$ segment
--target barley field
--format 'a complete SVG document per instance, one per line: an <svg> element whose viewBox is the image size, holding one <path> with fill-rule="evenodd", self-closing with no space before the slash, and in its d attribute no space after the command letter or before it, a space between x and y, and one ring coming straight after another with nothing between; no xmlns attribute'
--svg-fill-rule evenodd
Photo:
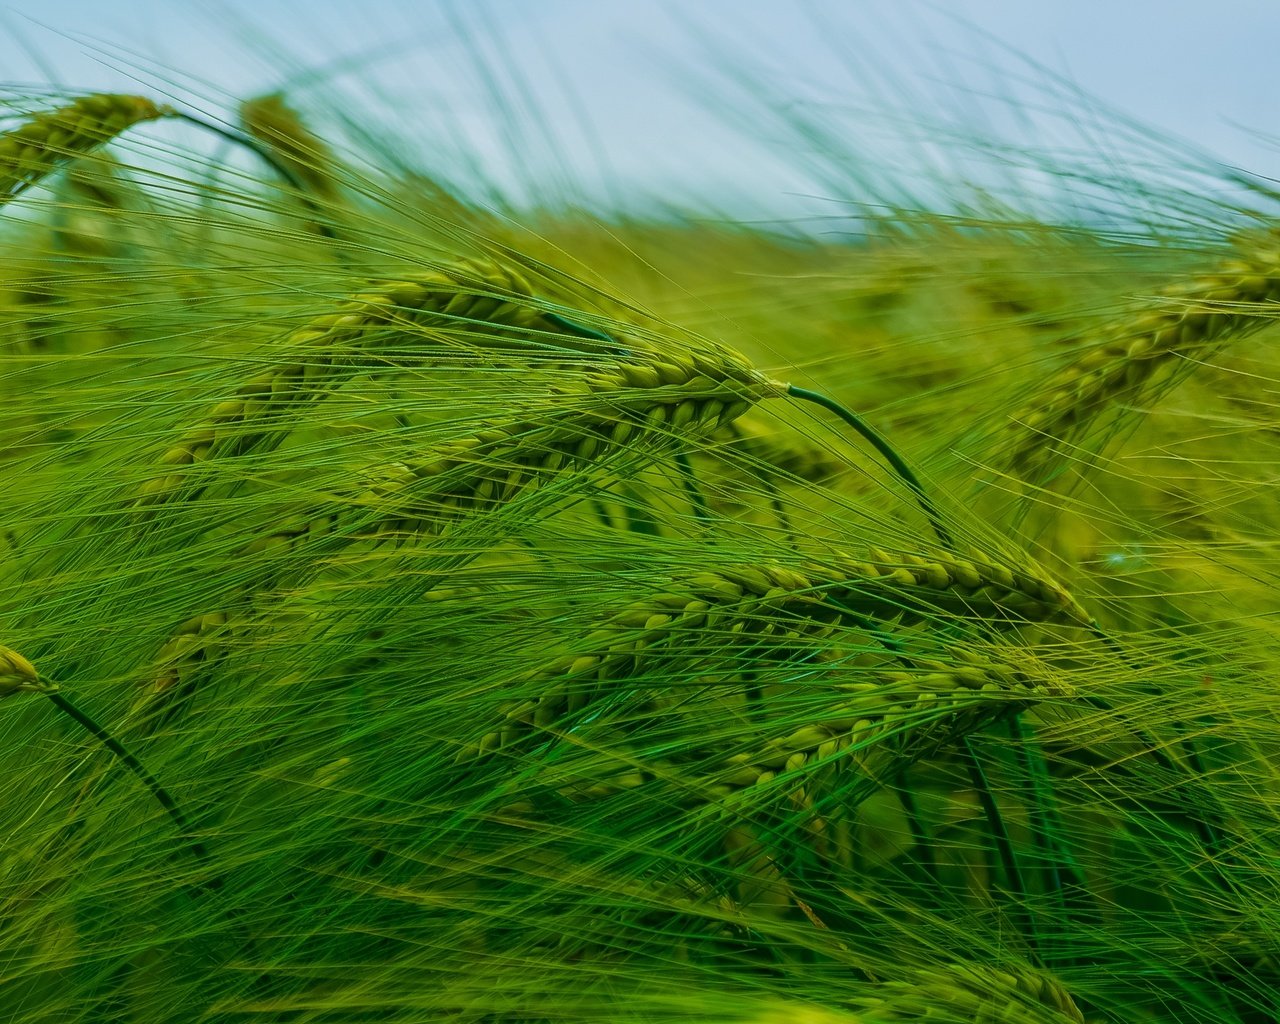
<svg viewBox="0 0 1280 1024"><path fill-rule="evenodd" d="M1023 210L939 176L931 204L875 195L831 232L737 222L694 209L634 212L500 201L407 156L367 128L395 111L332 112L276 93L197 110L163 96L13 90L4 94L0 197L0 1020L20 1023L880 1024L888 1021L1258 1024L1280 1020L1280 638L1274 613L1280 550L1280 222L1270 181L1160 149L1170 175L1141 185L1096 160L1054 170L1091 202Z"/></svg>

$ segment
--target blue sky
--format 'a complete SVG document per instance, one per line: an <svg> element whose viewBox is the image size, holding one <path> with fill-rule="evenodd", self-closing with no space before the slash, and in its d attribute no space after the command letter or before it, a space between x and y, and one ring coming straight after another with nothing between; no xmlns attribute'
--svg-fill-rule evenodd
<svg viewBox="0 0 1280 1024"><path fill-rule="evenodd" d="M71 89L164 90L207 110L226 109L231 99L288 85L306 101L344 103L388 127L430 160L472 153L485 174L505 183L537 181L563 199L639 194L698 195L731 209L776 210L790 215L857 192L859 186L805 160L804 145L745 97L748 93L832 127L852 152L908 182L956 146L929 146L934 117L977 137L987 133L1042 145L1091 146L1124 163L1143 157L1113 142L1114 125L1086 100L1045 94L1051 76L1147 124L1189 139L1228 163L1280 178L1280 160L1268 133L1280 133L1272 53L1280 31L1280 3L1227 0L1210 4L1025 0L815 0L811 2L602 0L468 0L462 3L329 0L190 3L173 0L41 0L0 8L0 76L11 82L55 84ZM972 163L947 155L941 174L980 174ZM505 97L507 117L495 116L494 95ZM328 69L327 86L307 72Z"/></svg>

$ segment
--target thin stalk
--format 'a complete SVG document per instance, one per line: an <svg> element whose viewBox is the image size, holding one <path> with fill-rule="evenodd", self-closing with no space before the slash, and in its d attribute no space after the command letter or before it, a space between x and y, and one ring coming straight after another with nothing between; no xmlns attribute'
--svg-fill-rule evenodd
<svg viewBox="0 0 1280 1024"><path fill-rule="evenodd" d="M764 715L763 698L763 689L760 684L758 673L753 669L748 669L743 672L743 681L745 685L745 698L748 716L751 721L757 725L762 724Z"/></svg>
<svg viewBox="0 0 1280 1024"><path fill-rule="evenodd" d="M909 788L906 770L899 774L897 781L898 785L896 792L905 814L917 858L922 868L934 885L938 885L940 880L937 863L921 820L915 797Z"/></svg>
<svg viewBox="0 0 1280 1024"><path fill-rule="evenodd" d="M616 525L611 515L602 501L596 494L590 498L590 502L593 512L597 518L607 530L613 530L617 529Z"/></svg>
<svg viewBox="0 0 1280 1024"><path fill-rule="evenodd" d="M962 739L963 755L972 784L979 797L987 823L1006 877L1012 904L1010 915L1033 953L1038 953L1039 943L1034 921L1028 905L1026 889L1019 864L1005 823L970 737L966 736Z"/></svg>
<svg viewBox="0 0 1280 1024"><path fill-rule="evenodd" d="M770 504L773 511L779 522L779 525L786 534L788 540L794 544L796 539L793 530L791 521L780 498L775 493L770 496Z"/></svg>
<svg viewBox="0 0 1280 1024"><path fill-rule="evenodd" d="M620 496L623 511L628 531L640 535L656 537L661 535L656 521L652 515L646 515L642 507L642 501L636 491L628 488L623 490Z"/></svg>
<svg viewBox="0 0 1280 1024"><path fill-rule="evenodd" d="M900 478L914 491L920 508L924 512L940 542L948 549L955 550L954 541L921 483L907 464L887 442L857 415L827 396L789 384L787 392L791 397L815 403L833 413L863 437L885 460Z"/></svg>
<svg viewBox="0 0 1280 1024"><path fill-rule="evenodd" d="M211 867L211 858L205 845L192 835L192 829L185 815L172 797L137 757L104 728L56 689L56 684L42 679L50 688L42 691L58 709L95 737L104 747L118 758L151 793L173 821L191 853L205 869ZM226 912L230 920L235 923L237 933L253 962L261 959L252 929L245 923L242 911L235 907L229 907ZM195 888L209 892L221 892L224 880L217 874L196 883ZM251 983L254 990L263 992L271 985L272 977L268 971L261 971Z"/></svg>
<svg viewBox="0 0 1280 1024"><path fill-rule="evenodd" d="M207 849L200 840L191 835L192 829L185 815L172 797L135 755L92 718L80 709L59 691L52 688L41 692L64 714L71 718L92 735L109 751L116 756L149 791L174 822L193 855L206 867L210 865L210 857ZM206 885L211 888L220 888L221 880L213 877Z"/></svg>
<svg viewBox="0 0 1280 1024"><path fill-rule="evenodd" d="M690 458L687 452L679 451L675 453L674 459L680 474L683 488L693 510L694 517L699 526L703 528L708 527L711 521L711 513L704 496L699 488Z"/></svg>
<svg viewBox="0 0 1280 1024"><path fill-rule="evenodd" d="M1028 727L1019 714L1009 720L1009 735L1013 741L1024 777L1031 817L1033 840L1044 862L1045 887L1056 896L1061 922L1071 924L1086 917L1096 919L1097 909L1084 898L1088 891L1083 874L1070 848L1054 796L1051 780L1033 730ZM1068 952L1061 958L1050 958L1050 965L1075 966L1076 957Z"/></svg>

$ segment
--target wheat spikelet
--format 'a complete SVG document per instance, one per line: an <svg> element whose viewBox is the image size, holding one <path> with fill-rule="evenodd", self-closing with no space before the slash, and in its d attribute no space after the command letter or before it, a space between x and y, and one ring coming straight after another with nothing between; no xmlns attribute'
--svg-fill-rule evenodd
<svg viewBox="0 0 1280 1024"><path fill-rule="evenodd" d="M681 757L696 763L704 785L689 792L691 800L719 803L739 793L772 784L799 808L811 809L814 803L806 789L808 773L818 766L838 771L846 766L875 784L898 770L1000 716L1016 713L1048 697L1071 697L1075 689L1043 665L1006 658L999 660L959 647L948 652L950 660L912 659L911 670L859 670L856 682L835 683L832 704L823 710L822 719L770 739L754 751L726 755L692 747ZM584 802L636 788L649 780L635 768L586 784L565 785L558 792L567 799Z"/></svg>
<svg viewBox="0 0 1280 1024"><path fill-rule="evenodd" d="M1045 697L1064 697L1075 691L1041 665L1019 665L1010 659L999 661L959 647L949 652L951 661L912 659L912 671L862 671L857 682L840 686L840 692L854 690L858 695L834 702L821 720L769 741L761 750L731 755L715 777L714 793L718 798L743 789L766 784L785 773L796 773L817 762L833 762L847 754L862 772L875 780L885 771L901 768L903 758L918 759L929 749L989 721L993 715L1017 712ZM926 740L918 728L902 734L913 718L923 716L932 722L936 714L945 728Z"/></svg>
<svg viewBox="0 0 1280 1024"><path fill-rule="evenodd" d="M844 558L833 561L832 596L843 605L876 617L905 612L927 616L940 612L996 621L1007 619L1064 624L1091 629L1094 619L1063 586L1033 566L1016 567L974 551L967 559L948 552L928 555L890 553L872 547L866 561Z"/></svg>
<svg viewBox="0 0 1280 1024"><path fill-rule="evenodd" d="M922 973L918 982L889 982L877 987L882 994L857 1000L857 1006L838 1009L794 1001L769 1003L748 1015L720 1015L716 1024L891 1024L929 1020L935 1024L1059 1024L1068 1020L1080 1024L1085 1018L1058 983L1040 976L1020 975L978 967L966 967L956 980L940 969ZM1051 998L1041 999L1019 985L1052 986L1065 1002L1060 1005Z"/></svg>
<svg viewBox="0 0 1280 1024"><path fill-rule="evenodd" d="M958 964L920 970L915 978L877 983L870 994L858 997L848 1006L838 1009L794 1001L772 1003L753 1010L749 1016L723 1014L716 1018L718 1024L888 1024L924 1021L946 1024L1083 1024L1085 1018L1060 981L1043 974L1026 971L1013 972L978 965Z"/></svg>
<svg viewBox="0 0 1280 1024"><path fill-rule="evenodd" d="M568 467L589 465L605 452L650 437L705 433L730 422L758 400L783 394L782 386L739 364L716 362L704 356L674 356L660 362L619 364L569 380L554 389L561 409L498 419L470 436L442 443L417 462L389 467L382 483L357 501L384 504L396 493L428 480L441 480L438 514L448 515L447 505L468 508L506 500L532 482ZM271 433L257 428L265 421L277 421L290 404L309 398L304 388L308 363L273 370L240 389L236 398L217 405L202 428L168 450L160 461L166 466L181 467L245 452ZM156 504L184 493L184 478L177 473L148 480L139 503ZM438 513L424 513L422 518L435 518Z"/></svg>
<svg viewBox="0 0 1280 1024"><path fill-rule="evenodd" d="M54 250L94 259L118 256L128 251L127 243L133 233L125 213L135 206L136 187L119 162L107 152L101 151L79 158L67 171L53 210L50 231ZM74 280L67 281L73 300L94 301L89 281L75 280L79 266L73 266L62 272ZM87 269L93 270L95 264L89 263Z"/></svg>
<svg viewBox="0 0 1280 1024"><path fill-rule="evenodd" d="M0 698L22 692L45 692L51 689L51 685L42 682L35 668L26 658L6 646L0 645Z"/></svg>
<svg viewBox="0 0 1280 1024"><path fill-rule="evenodd" d="M855 1013L795 1000L785 1001L774 1001L756 1008L748 1015L722 1016L716 1024L723 1024L863 1024L863 1018Z"/></svg>
<svg viewBox="0 0 1280 1024"><path fill-rule="evenodd" d="M78 204L88 205L103 211L121 210L127 206L136 186L119 160L107 151L100 151L89 154L76 162L66 173L66 194Z"/></svg>
<svg viewBox="0 0 1280 1024"><path fill-rule="evenodd" d="M232 614L226 611L217 611L194 616L184 622L172 633L159 650L132 708L134 714L145 717L147 731L165 723L179 704L190 695L203 669L226 655L228 635L236 628Z"/></svg>
<svg viewBox="0 0 1280 1024"><path fill-rule="evenodd" d="M369 535L438 534L460 519L490 511L561 474L593 468L613 451L643 452L645 445L662 445L678 437L711 433L763 398L783 394L783 386L735 363L717 363L705 356L689 355L654 364L621 364L565 382L560 397L569 407L523 418L496 420L479 432L435 445L418 461L382 467L363 488L346 499L297 516L237 550L236 562L254 564L256 573L229 604L242 604L275 579L279 556L302 551L306 565L313 563L323 540L336 547ZM161 653L159 674L150 680L150 693L160 695L177 690L177 680L211 655L210 631L219 632L226 626L225 610L192 618L175 632ZM361 532L340 528L344 514L360 518Z"/></svg>
<svg viewBox="0 0 1280 1024"><path fill-rule="evenodd" d="M419 459L383 466L343 502L291 518L270 534L250 542L240 553L247 556L291 549L332 533L343 510L364 510L385 527L435 533L460 516L489 510L561 473L591 468L612 452L709 434L764 398L781 395L784 386L736 364L717 364L702 356L674 356L661 363L616 364L605 370L583 374L556 386L557 406L495 419L470 435L441 442L423 451Z"/></svg>
<svg viewBox="0 0 1280 1024"><path fill-rule="evenodd" d="M1052 459L1055 441L1067 447L1076 442L1103 410L1120 402L1130 401L1159 370L1187 356L1198 356L1232 338L1266 326L1274 312L1263 306L1280 300L1280 253L1274 233L1241 249L1237 256L1214 272L1163 289L1159 306L1144 305L1132 318L1115 324L1081 358L1052 377L1026 406L1011 417L1013 435L1006 459L1007 468L1025 480L1042 473Z"/></svg>
<svg viewBox="0 0 1280 1024"><path fill-rule="evenodd" d="M286 103L283 94L273 93L242 101L239 110L240 124L247 133L269 148L281 164L291 170L296 178L318 197L328 200L337 199L338 193L332 170L337 163L330 148L306 126L299 114Z"/></svg>
<svg viewBox="0 0 1280 1024"><path fill-rule="evenodd" d="M956 964L922 970L910 981L885 982L875 998L860 1002L863 1016L868 1023L927 1020L955 1024L1050 1024L1055 1021L1082 1024L1085 1019L1071 997L1056 979L1026 971L1016 973L973 964Z"/></svg>
<svg viewBox="0 0 1280 1024"><path fill-rule="evenodd" d="M292 551L336 533L345 514L362 514L375 532L437 534L459 518L492 510L559 475L592 468L616 451L639 452L662 447L679 437L706 436L760 400L781 394L782 385L733 364L715 365L705 358L690 356L656 364L616 364L605 371L584 374L555 387L563 407L494 419L469 435L444 441L425 449L417 460L388 464L366 474L364 484L340 500L290 517L284 524L241 548L238 558Z"/></svg>
<svg viewBox="0 0 1280 1024"><path fill-rule="evenodd" d="M182 624L169 639L159 653L160 671L155 680L156 692L163 694L176 689L186 678L195 665L214 658L221 652L219 637L226 632L229 616L224 612L213 612L193 617Z"/></svg>
<svg viewBox="0 0 1280 1024"><path fill-rule="evenodd" d="M505 748L559 723L564 716L576 713L608 691L610 682L635 678L657 657L687 648L691 636L734 642L767 639L784 651L788 645L812 645L831 636L847 620L860 627L867 618L900 623L909 611L927 618L942 612L972 619L1059 622L1087 628L1092 618L1059 584L991 561L887 554L873 550L871 562L838 559L797 569L771 564L725 567L667 581L667 591L637 602L609 618L584 638L588 653L561 656L517 679L519 687L542 689L539 696L506 709L503 728L484 736L479 745L459 755L464 759ZM966 686L956 679L956 691Z"/></svg>
<svg viewBox="0 0 1280 1024"><path fill-rule="evenodd" d="M113 94L95 94L77 99L67 106L36 115L19 127L0 136L0 205L12 198L55 168L60 161L85 154L137 124L171 115L173 111L144 97Z"/></svg>
<svg viewBox="0 0 1280 1024"><path fill-rule="evenodd" d="M160 648L141 681L131 709L143 732L148 734L168 723L201 684L207 672L227 655L232 639L244 624L250 593L244 593L228 601L224 609L193 616L176 628Z"/></svg>
<svg viewBox="0 0 1280 1024"><path fill-rule="evenodd" d="M556 330L530 302L532 291L524 277L510 267L470 262L449 269L378 284L342 304L335 312L317 317L285 337L278 364L237 388L231 396L211 407L201 423L159 457L160 466L178 468L239 455L270 446L287 426L286 414L300 405L322 399L360 371L369 355L367 344L390 328L411 333L418 356L447 355L460 362L473 361L491 339L470 331L460 338L439 328L461 321L524 329ZM139 489L138 506L158 505L180 496L193 497L180 474L169 472L150 479ZM428 314L425 322L411 314Z"/></svg>
<svg viewBox="0 0 1280 1024"><path fill-rule="evenodd" d="M503 728L484 736L477 747L460 754L462 760L509 747L575 713L597 699L610 682L632 678L663 653L692 635L739 639L745 633L782 640L821 639L833 632L838 613L822 604L810 580L785 567L752 567L736 572L729 570L700 574L688 580L671 580L666 592L646 598L613 615L584 638L589 653L562 656L528 672L515 682L542 690L538 697L507 708Z"/></svg>
<svg viewBox="0 0 1280 1024"><path fill-rule="evenodd" d="M781 395L780 385L734 366L716 366L701 357L672 357L659 364L619 364L604 371L588 373L559 387L563 409L495 420L470 436L445 442L431 449L421 461L400 464L384 475L383 481L358 499L361 503L386 506L402 528L435 534L456 518L497 508L518 494L562 473L588 469L615 452L644 452L680 437L705 436L764 398Z"/></svg>

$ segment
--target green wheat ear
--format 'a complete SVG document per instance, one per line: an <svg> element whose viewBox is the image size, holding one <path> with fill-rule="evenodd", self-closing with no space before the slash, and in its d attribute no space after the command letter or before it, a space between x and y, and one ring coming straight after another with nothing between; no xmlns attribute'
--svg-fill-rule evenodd
<svg viewBox="0 0 1280 1024"><path fill-rule="evenodd" d="M36 115L19 127L0 135L0 204L14 198L55 169L60 163L92 151L135 125L172 115L174 111L145 97L109 94L95 94L77 99L67 106Z"/></svg>

